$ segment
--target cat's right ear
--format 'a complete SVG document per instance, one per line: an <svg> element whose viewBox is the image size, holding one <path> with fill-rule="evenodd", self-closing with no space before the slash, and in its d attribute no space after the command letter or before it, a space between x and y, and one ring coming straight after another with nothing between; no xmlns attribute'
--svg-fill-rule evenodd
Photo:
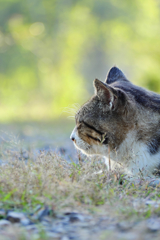
<svg viewBox="0 0 160 240"><path fill-rule="evenodd" d="M108 105L111 110L113 110L115 107L115 102L117 98L117 93L115 89L104 83L97 79L95 79L94 82L95 92L97 96L98 96L100 100Z"/></svg>
<svg viewBox="0 0 160 240"><path fill-rule="evenodd" d="M110 84L120 80L127 81L128 81L126 77L122 71L118 68L116 67L112 67L109 71L106 78L105 83Z"/></svg>

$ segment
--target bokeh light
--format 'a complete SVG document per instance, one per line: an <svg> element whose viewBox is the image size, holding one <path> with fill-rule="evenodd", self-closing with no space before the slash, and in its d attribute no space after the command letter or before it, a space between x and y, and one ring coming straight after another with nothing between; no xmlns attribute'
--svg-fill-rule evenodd
<svg viewBox="0 0 160 240"><path fill-rule="evenodd" d="M64 108L77 103L81 104L89 98L93 92L93 81L95 77L104 80L109 68L116 65L124 71L129 79L134 83L150 89L154 91L160 92L160 75L159 71L160 61L160 50L159 46L160 38L160 5L159 1L153 0L139 0L131 1L125 0L121 2L117 0L78 0L74 1L58 0L51 1L45 0L34 1L28 0L29 1L12 0L0 5L0 118L0 122L13 121L48 121L65 116Z"/></svg>

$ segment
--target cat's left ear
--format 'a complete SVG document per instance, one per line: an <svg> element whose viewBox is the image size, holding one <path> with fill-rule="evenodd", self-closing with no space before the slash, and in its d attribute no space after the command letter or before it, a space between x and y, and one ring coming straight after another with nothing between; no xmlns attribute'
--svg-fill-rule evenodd
<svg viewBox="0 0 160 240"><path fill-rule="evenodd" d="M117 99L118 95L117 97L117 92L116 90L105 83L104 83L97 79L95 79L94 82L95 91L96 95L100 98L99 99L107 104L112 111L115 107L115 103Z"/></svg>

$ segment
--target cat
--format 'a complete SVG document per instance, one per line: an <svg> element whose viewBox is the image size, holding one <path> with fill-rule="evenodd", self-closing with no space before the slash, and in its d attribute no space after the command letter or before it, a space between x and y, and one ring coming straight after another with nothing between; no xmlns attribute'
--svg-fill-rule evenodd
<svg viewBox="0 0 160 240"><path fill-rule="evenodd" d="M157 173L160 166L160 95L137 86L131 83L120 69L114 67L110 69L105 81L105 83L95 78L94 83L95 93L78 111L75 116L76 125L70 137L76 147L82 151L85 155L93 155L97 154L110 159L107 163L109 168L109 161L112 169L118 168L122 169L127 176L135 177L142 175L145 177L153 177L153 174Z"/></svg>

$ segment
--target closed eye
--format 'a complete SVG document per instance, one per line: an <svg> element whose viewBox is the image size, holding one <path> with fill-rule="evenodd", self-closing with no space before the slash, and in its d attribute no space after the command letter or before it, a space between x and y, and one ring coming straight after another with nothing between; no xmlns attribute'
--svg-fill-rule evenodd
<svg viewBox="0 0 160 240"><path fill-rule="evenodd" d="M84 124L91 129L95 131L101 135L104 134L92 126L87 123L83 121Z"/></svg>
<svg viewBox="0 0 160 240"><path fill-rule="evenodd" d="M93 139L94 140L99 142L103 144L108 144L108 139L105 133L100 132L99 130L98 130L94 127L83 121L81 123L85 124L87 127L93 130L102 136L104 136L104 134L105 134L105 139L104 137L103 141L100 141L100 139L92 137L91 135L87 134L88 137Z"/></svg>
<svg viewBox="0 0 160 240"><path fill-rule="evenodd" d="M88 134L87 135L88 137L96 141L101 142L98 138L95 138L91 136Z"/></svg>

